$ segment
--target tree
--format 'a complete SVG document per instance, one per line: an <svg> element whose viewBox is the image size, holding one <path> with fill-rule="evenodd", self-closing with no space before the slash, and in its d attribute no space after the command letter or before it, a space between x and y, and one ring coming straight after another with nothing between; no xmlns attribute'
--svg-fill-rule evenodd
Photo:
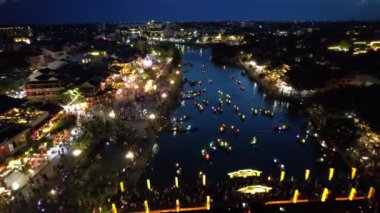
<svg viewBox="0 0 380 213"><path fill-rule="evenodd" d="M64 91L61 95L61 102L68 105L75 104L81 102L85 99L80 90L78 89L80 88L72 88Z"/></svg>

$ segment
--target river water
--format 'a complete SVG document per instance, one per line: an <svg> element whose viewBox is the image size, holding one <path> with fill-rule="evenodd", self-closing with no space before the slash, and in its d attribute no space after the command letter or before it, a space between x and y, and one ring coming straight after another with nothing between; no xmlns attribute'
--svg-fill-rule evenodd
<svg viewBox="0 0 380 213"><path fill-rule="evenodd" d="M185 123L199 128L195 131L183 133L164 132L160 134L158 138L159 151L144 173L142 180L149 177L154 187L162 187L173 185L176 174L176 162L180 165L183 174L179 177L181 183L196 183L198 175L200 171L206 172L209 181L216 181L228 178L227 173L233 171L250 168L263 171L265 175L279 176L280 170L273 162L273 158L277 158L285 165L286 175L302 179L306 168L313 170L320 166L314 161L319 157L318 146L314 141L310 140L305 144L297 143L296 136L301 130L301 126L305 124L307 120L306 116L296 110L289 110L289 103L270 100L264 96L256 84L251 82L247 77L241 74L241 70L237 68L216 66L210 59L211 53L211 48L198 49L198 48L186 47L182 57L185 62L189 62L193 66L183 66L184 78L191 80L202 81L202 85L193 87L188 84L184 85L184 91L206 89L206 93L196 99L183 101L174 116L179 117L186 115L192 117ZM210 142L219 137L227 140L232 147L232 151L228 152L218 147L216 153L210 153L210 161L205 161L201 154L201 150L208 147ZM214 114L211 110L212 106L218 107L218 90L224 91L224 101L228 93L231 97L231 105L223 104L223 114ZM251 107L263 108L273 110L274 114L273 118L262 115L251 115ZM209 100L209 106L204 105L205 109L201 113L195 106L195 102L201 102L205 98ZM273 130L275 126L285 124L289 126L289 130L280 133ZM243 122L234 110L232 105L237 105L246 117ZM235 136L230 129L231 124L237 126L240 130L239 136ZM222 136L219 130L221 123L225 123L227 127L226 131ZM253 147L250 143L252 136L257 136L257 145ZM246 91L241 90L235 80L240 80ZM201 72L204 64L206 72ZM211 78L213 83L208 83Z"/></svg>

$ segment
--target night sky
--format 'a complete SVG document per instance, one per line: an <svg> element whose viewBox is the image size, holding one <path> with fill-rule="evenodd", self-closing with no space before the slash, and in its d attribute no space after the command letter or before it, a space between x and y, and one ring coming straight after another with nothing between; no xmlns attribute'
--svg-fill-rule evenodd
<svg viewBox="0 0 380 213"><path fill-rule="evenodd" d="M221 20L338 20L380 20L380 0L0 0L0 23L72 23L95 22L122 21L120 20L135 21L160 20L162 21Z"/></svg>

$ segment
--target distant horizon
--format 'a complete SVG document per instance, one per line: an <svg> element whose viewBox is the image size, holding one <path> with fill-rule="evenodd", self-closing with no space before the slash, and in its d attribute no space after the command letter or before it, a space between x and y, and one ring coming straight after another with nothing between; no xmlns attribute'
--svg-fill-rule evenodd
<svg viewBox="0 0 380 213"><path fill-rule="evenodd" d="M280 0L206 0L184 0L180 1L168 0L149 0L141 1L119 0L83 0L79 1L75 0L67 0L63 1L53 0L0 0L0 24L46 24L50 25L57 24L105 23L116 22L120 20L139 21L147 21L151 20L181 22L220 20L221 21L239 21L243 20L270 21L276 22L285 21L348 21L352 20L375 21L380 21L380 0Z"/></svg>
<svg viewBox="0 0 380 213"><path fill-rule="evenodd" d="M146 23L150 21L154 21L162 23L209 23L216 22L214 23L221 22L247 22L270 23L296 23L294 22L303 23L339 23L360 22L375 23L379 22L380 24L380 19L366 19L358 20L360 19L332 20L157 20L153 19L151 20L124 20L116 21L82 22L73 22L51 23L38 22L32 23L34 22L26 23L0 23L0 26L14 26L19 25L23 26L34 25L43 25L47 26L52 25L75 25L98 24L107 24L130 23Z"/></svg>

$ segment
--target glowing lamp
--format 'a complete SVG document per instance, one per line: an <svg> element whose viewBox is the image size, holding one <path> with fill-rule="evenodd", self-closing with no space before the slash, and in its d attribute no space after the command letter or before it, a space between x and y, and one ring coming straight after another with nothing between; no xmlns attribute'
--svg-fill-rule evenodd
<svg viewBox="0 0 380 213"><path fill-rule="evenodd" d="M72 152L75 157L79 156L82 152L82 150L76 149L77 150L73 150L73 152Z"/></svg>

